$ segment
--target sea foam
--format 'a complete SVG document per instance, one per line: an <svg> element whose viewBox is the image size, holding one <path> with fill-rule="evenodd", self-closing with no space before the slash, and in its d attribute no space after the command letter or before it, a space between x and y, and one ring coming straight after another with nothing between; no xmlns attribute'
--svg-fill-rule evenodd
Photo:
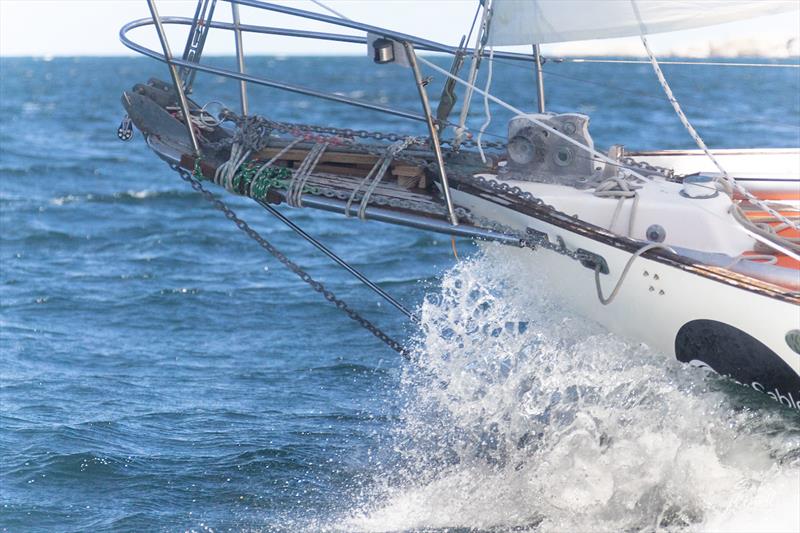
<svg viewBox="0 0 800 533"><path fill-rule="evenodd" d="M722 379L679 363L640 344L617 337L557 306L548 295L558 286L539 277L533 264L522 267L508 251L491 248L475 259L462 262L445 276L440 291L428 297L422 307L423 331L419 339L417 364L408 366L402 385L406 401L401 423L394 436L394 452L398 460L370 501L354 510L341 526L346 530L393 531L465 528L469 530L602 531L702 530L747 531L795 531L800 529L800 420L774 404L747 408L734 398L741 393L750 401L751 391L735 389Z"/></svg>

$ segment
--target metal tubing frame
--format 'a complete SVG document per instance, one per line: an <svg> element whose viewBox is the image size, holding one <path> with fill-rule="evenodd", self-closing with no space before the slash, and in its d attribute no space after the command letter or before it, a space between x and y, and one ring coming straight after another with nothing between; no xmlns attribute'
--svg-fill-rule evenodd
<svg viewBox="0 0 800 533"><path fill-rule="evenodd" d="M367 38L355 35L320 32L244 24L239 25L241 32L268 35L274 35L322 40L355 44L367 44ZM123 25L119 32L120 41L128 48L144 55L151 55L143 52L146 48L133 42L127 35L130 30L154 24L151 19L144 18L135 20ZM418 50L438 52L454 55L459 52L459 48L412 37L408 42L412 42ZM533 63L534 59L531 55L511 52L504 52L496 51L494 55L495 59L505 59ZM194 20L184 17L167 16L162 18L162 24L192 25ZM235 30L235 26L231 23L216 21L207 21L207 25L209 29ZM472 55L476 51L472 48L465 48L460 50L467 55ZM387 30L379 32L383 35L405 35ZM430 46L425 43L432 43L436 46ZM547 58L542 58L547 62Z"/></svg>
<svg viewBox="0 0 800 533"><path fill-rule="evenodd" d="M542 64L540 52L540 46L537 44L533 44L533 54L535 61L535 65L537 89L537 104L539 113L545 113L545 97L543 75Z"/></svg>
<svg viewBox="0 0 800 533"><path fill-rule="evenodd" d="M195 155L200 156L201 152L199 144L193 127L188 103L180 77L176 67L162 23L155 4L155 0L147 0L148 6L150 10L164 54L164 58L168 66L174 86L179 98L179 102L186 126Z"/></svg>
<svg viewBox="0 0 800 533"><path fill-rule="evenodd" d="M324 40L357 44L367 44L366 37L352 35L252 25L246 24L240 24L240 30L245 33L252 33ZM417 50L439 52L454 55L459 52L459 48L415 37L385 29L358 23L350 20L346 26L366 31L370 31L393 38L400 38L392 36L403 36L408 42L412 42ZM154 21L145 18L132 21L124 25L119 32L121 42L127 47L140 53L142 48L126 36L129 31L141 27L151 25ZM532 63L535 59L529 54L496 51L494 55L495 59L505 59ZM192 25L193 20L185 17L162 17L163 24ZM207 26L211 29L235 30L234 24L218 21L207 21ZM333 17L328 17L331 24L340 24L341 20ZM465 48L461 50L467 55L472 55L475 49ZM303 13L311 13L293 9L292 11ZM240 5L244 2L235 2ZM302 17L301 13L296 15Z"/></svg>
<svg viewBox="0 0 800 533"><path fill-rule="evenodd" d="M415 80L424 112L427 125L429 130L431 141L436 158L442 184L442 188L450 220L454 226L458 226L458 220L453 205L448 181L439 138L439 132L433 118L426 89L426 83L423 81L417 61L413 45L407 41L403 41L403 45L414 75Z"/></svg>
<svg viewBox="0 0 800 533"><path fill-rule="evenodd" d="M240 74L245 74L242 34L239 13L239 6L235 3L231 3L235 39L238 70ZM239 80L240 90L240 95L241 111L243 116L249 115L246 80Z"/></svg>
<svg viewBox="0 0 800 533"><path fill-rule="evenodd" d="M424 116L346 97L322 92L302 86L285 83L240 73L225 69L173 59L167 61L164 56L155 51L133 42L124 35L131 29L151 25L153 20L141 19L127 24L120 31L120 37L125 46L145 56L164 62L179 66L184 66L195 70L269 87L345 104L380 112L408 119L422 122L426 120ZM232 24L220 24L219 26L229 26L225 29L234 29ZM189 19L182 19L184 23L190 24ZM245 32L245 25L241 29Z"/></svg>
<svg viewBox="0 0 800 533"><path fill-rule="evenodd" d="M462 224L454 226L447 221L403 213L379 207L369 207L364 211L365 219L392 224L458 237L469 238L489 242L497 242L501 244L522 248L529 247L529 243L519 238L489 230ZM348 208L345 201L331 198L305 195L303 199L304 206L340 214L344 213L354 217L358 216L358 206L352 206Z"/></svg>
<svg viewBox="0 0 800 533"><path fill-rule="evenodd" d="M241 24L235 17L234 24L206 20L207 30L214 28L234 31L236 35L239 72L209 66L183 60L177 60L170 54L161 55L155 51L133 42L127 35L130 30L153 24L161 27L159 36L163 35L163 24L177 24L195 26L196 20L180 17L167 17L156 19L140 19L127 23L120 29L119 36L121 41L126 47L143 55L156 59L192 72L191 79L199 71L239 80L240 91L244 97L243 112L247 109L246 84L251 83L354 106L417 121L426 122L426 117L376 104L320 91L301 86L249 75L244 72L243 55L241 49L241 36L243 32L286 36L361 44L367 44L367 38L357 36ZM225 0L235 8L241 5L332 24L362 31L379 34L399 41L410 42L420 49L451 54L464 53L473 53L474 50L450 46L398 32L345 19L255 0ZM530 62L534 60L530 55L508 52L496 53L494 57ZM238 8L234 12L238 14Z"/></svg>
<svg viewBox="0 0 800 533"><path fill-rule="evenodd" d="M357 279L379 295L389 303L414 322L419 322L419 318L399 302L370 280L359 271L354 268L325 246L307 233L277 209L264 200L255 200L272 215L291 229L297 234L316 248Z"/></svg>
<svg viewBox="0 0 800 533"><path fill-rule="evenodd" d="M454 47L444 45L436 42L397 32L347 19L275 4L256 0L224 0L229 2L252 7L331 24L376 34L399 41L411 42L417 45L425 45L431 50L449 53L454 53Z"/></svg>

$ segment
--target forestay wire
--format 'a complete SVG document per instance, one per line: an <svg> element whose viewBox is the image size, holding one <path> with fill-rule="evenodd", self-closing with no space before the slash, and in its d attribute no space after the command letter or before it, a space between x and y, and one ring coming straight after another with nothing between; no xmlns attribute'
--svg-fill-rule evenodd
<svg viewBox="0 0 800 533"><path fill-rule="evenodd" d="M767 212L781 222L796 230L800 229L797 223L786 217L756 197L735 181L718 161L708 148L706 144L687 118L674 95L660 67L658 62L649 45L644 32L641 33L641 39L653 69L668 99L680 121L697 145L713 163L721 173L725 183L730 189L731 194L734 190L745 198L752 204ZM635 1L632 2L638 17L638 12Z"/></svg>

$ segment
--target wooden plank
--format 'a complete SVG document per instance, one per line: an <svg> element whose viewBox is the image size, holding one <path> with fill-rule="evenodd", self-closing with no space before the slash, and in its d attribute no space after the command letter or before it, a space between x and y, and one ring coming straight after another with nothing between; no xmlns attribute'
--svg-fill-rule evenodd
<svg viewBox="0 0 800 533"><path fill-rule="evenodd" d="M376 189L376 193L390 196L403 197L408 189L425 189L427 184L424 169L411 165L395 164L390 170ZM352 190L369 172L372 167L353 166L333 163L329 164L318 164L313 174L320 173L331 175L330 177L311 175L309 183L315 182L348 190ZM216 172L216 167L202 160L200 169L203 177L212 181ZM194 171L195 161L193 156L185 154L181 158L180 165L187 170ZM287 161L279 160L275 162L275 167L287 165ZM269 200L273 202L277 199L271 193Z"/></svg>
<svg viewBox="0 0 800 533"><path fill-rule="evenodd" d="M424 168L410 165L400 164L396 164L391 167L393 174L399 176L416 177L420 177L424 176Z"/></svg>
<svg viewBox="0 0 800 533"><path fill-rule="evenodd" d="M344 176L352 176L362 178L367 176L369 172L369 169L357 167L345 167L330 165L319 164L315 167L314 172L319 172L331 174L338 174Z"/></svg>

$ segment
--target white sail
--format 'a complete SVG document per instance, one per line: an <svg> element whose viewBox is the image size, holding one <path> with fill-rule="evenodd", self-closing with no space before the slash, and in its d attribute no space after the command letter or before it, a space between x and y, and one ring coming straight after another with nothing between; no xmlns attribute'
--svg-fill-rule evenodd
<svg viewBox="0 0 800 533"><path fill-rule="evenodd" d="M489 44L499 46L547 43L623 37L696 28L800 9L800 0L558 0L493 0L492 5L493 13L491 18Z"/></svg>

